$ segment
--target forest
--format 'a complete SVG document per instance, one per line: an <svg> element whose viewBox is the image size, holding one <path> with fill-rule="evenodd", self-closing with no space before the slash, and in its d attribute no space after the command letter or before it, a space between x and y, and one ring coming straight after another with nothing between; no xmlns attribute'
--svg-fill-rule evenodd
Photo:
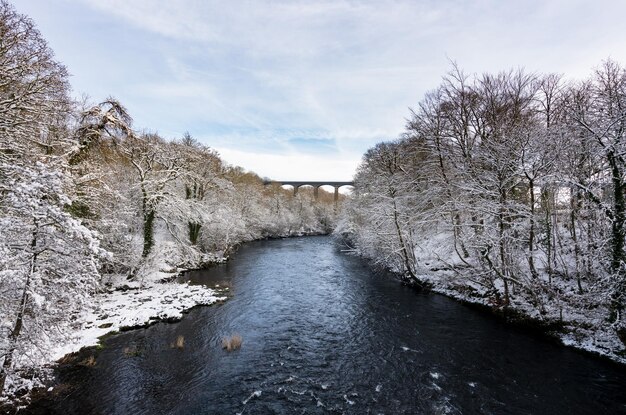
<svg viewBox="0 0 626 415"><path fill-rule="evenodd" d="M0 299L0 390L20 388L19 376L34 377L29 369L49 360L52 350L76 329L78 315L107 301L107 293L120 284L146 286L161 276L164 266L174 271L201 267L228 257L240 243L257 239L329 232L333 228L336 207L332 193L321 191L315 200L312 189L301 188L297 195L275 184L267 185L259 176L224 162L216 151L202 144L187 133L177 138L165 138L155 132L134 129L131 116L120 102L110 97L98 103L85 100L78 102L72 98L67 69L58 61L30 18L19 13L7 1L0 2Z"/></svg>
<svg viewBox="0 0 626 415"><path fill-rule="evenodd" d="M574 82L556 74L532 74L520 69L493 74L467 74L455 63L437 88L428 93L410 112L403 135L396 140L378 144L367 151L355 177L355 191L337 231L350 241L355 251L402 274L407 281L462 299L535 320L560 332L561 341L624 361L626 338L626 270L624 245L626 213L626 72L621 64L607 59L586 79Z"/></svg>
<svg viewBox="0 0 626 415"><path fill-rule="evenodd" d="M518 69L498 73L470 74L454 63L442 82L409 111L403 133L397 138L377 144L365 153L354 178L354 192L335 203L333 193L302 188L297 193L222 160L219 153L188 132L170 138L136 125L123 103L113 97L75 99L67 68L58 60L32 20L4 0L0 0L0 401L44 384L43 367L82 345L69 340L78 333L100 334L125 326L142 326L147 320L105 320L114 311L136 312L124 296L128 290L148 293L139 303L177 295L186 308L217 301L216 292L170 283L183 271L226 261L242 243L259 239L332 233L353 252L399 274L406 283L490 308L507 316L538 322L566 343L626 364L626 68L610 59L600 63L587 79L573 80L558 74L537 74Z"/></svg>

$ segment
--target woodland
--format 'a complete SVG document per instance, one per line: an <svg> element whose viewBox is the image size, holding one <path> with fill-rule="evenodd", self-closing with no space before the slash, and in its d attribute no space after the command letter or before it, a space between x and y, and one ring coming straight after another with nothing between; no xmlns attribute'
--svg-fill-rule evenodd
<svg viewBox="0 0 626 415"><path fill-rule="evenodd" d="M20 379L37 377L36 370L53 357L55 346L82 329L84 313L120 299L118 288L149 289L169 283L181 270L198 268L227 259L241 243L264 238L333 233L354 252L398 273L408 283L531 320L553 330L563 342L626 363L626 175L626 69L614 60L602 61L586 80L573 81L561 75L529 73L521 69L491 74L467 74L455 63L442 82L410 110L402 136L367 150L356 173L353 192L336 204L332 193L302 188L297 193L223 161L218 153L187 132L178 137L162 137L158 132L135 127L130 113L116 98L75 100L67 68L58 61L30 18L19 13L5 0L0 2L0 391L20 389Z"/></svg>

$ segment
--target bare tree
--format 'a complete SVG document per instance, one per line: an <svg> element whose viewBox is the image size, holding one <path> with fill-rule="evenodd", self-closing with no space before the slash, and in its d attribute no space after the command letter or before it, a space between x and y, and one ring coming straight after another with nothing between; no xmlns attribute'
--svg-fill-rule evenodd
<svg viewBox="0 0 626 415"><path fill-rule="evenodd" d="M626 166L624 155L626 151L626 71L616 62L607 60L597 69L592 80L582 84L572 91L567 102L569 118L575 123L591 150L602 157L606 170L599 172L599 178L611 189L610 206L604 203L601 198L582 183L576 183L601 209L611 224L610 246L611 250L610 269L614 276L615 280L611 296L611 319L619 325L622 319L626 293L625 267L626 253L624 249L626 233L626 201L624 177Z"/></svg>
<svg viewBox="0 0 626 415"><path fill-rule="evenodd" d="M0 154L5 156L35 152L50 154L67 140L67 136L63 134L64 120L71 110L68 94L67 72L64 66L55 61L53 54L46 42L41 36L31 19L18 13L6 0L0 0Z"/></svg>

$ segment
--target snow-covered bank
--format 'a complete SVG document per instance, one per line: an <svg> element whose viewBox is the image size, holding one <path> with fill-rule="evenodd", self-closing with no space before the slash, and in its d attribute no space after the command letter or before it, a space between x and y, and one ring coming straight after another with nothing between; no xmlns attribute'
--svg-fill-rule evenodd
<svg viewBox="0 0 626 415"><path fill-rule="evenodd" d="M443 270L429 274L419 274L420 279L426 283L432 291L467 304L479 305L484 309L488 309L500 315L506 315L510 321L534 327L548 335L559 340L561 344L591 353L611 360L618 363L626 365L626 349L613 328L606 321L606 310L595 310L585 313L570 307L563 307L561 311L556 309L544 315L539 314L530 304L519 302L512 302L506 311L489 300L487 293L482 293L478 290L470 289L445 282L438 273L443 273Z"/></svg>
<svg viewBox="0 0 626 415"><path fill-rule="evenodd" d="M509 303L505 304L503 281L486 278L491 274L480 261L473 257L461 258L455 247L454 234L445 227L432 227L414 236L416 242L411 256L416 280L432 291L505 317L509 321L543 332L566 346L585 351L621 364L626 364L626 338L620 338L620 331L609 321L610 303L603 294L602 285L592 278L583 278L579 281L572 276L550 275L542 268L536 267L541 271L534 277L529 273L516 275L517 285L509 285ZM408 281L412 280L405 270L403 262L395 260L398 256L392 241L383 246L371 244L362 229L350 228L344 221L335 233L348 246L352 247L355 253L370 260L376 265L402 276Z"/></svg>
<svg viewBox="0 0 626 415"><path fill-rule="evenodd" d="M502 304L495 302L492 293L482 285L476 282L476 275L481 272L478 266L471 266L459 260L451 246L451 236L440 235L427 243L415 252L417 266L416 275L423 286L434 292L467 304L478 305L482 309L506 316L507 320L533 327L558 340L564 345L595 354L621 364L626 364L626 348L616 331L607 320L608 309L602 306L583 307L580 299L584 296L576 294L576 280L559 282L560 299L555 300L546 295L539 295L533 300L541 305L533 304L521 291L511 298L506 310ZM392 266L365 252L356 252L391 271L400 275L405 274L400 266ZM538 276L537 284L548 283L546 275ZM584 282L583 287L586 291L593 289Z"/></svg>
<svg viewBox="0 0 626 415"><path fill-rule="evenodd" d="M52 356L52 360L57 360L66 354L74 352L84 347L97 345L100 337L111 332L143 327L162 320L172 321L179 320L187 310L199 305L210 305L226 299L224 295L213 289L204 286L173 283L158 283L139 289L119 290L102 296L99 306L80 317L80 327L64 345L56 347Z"/></svg>
<svg viewBox="0 0 626 415"><path fill-rule="evenodd" d="M510 323L522 325L536 330L558 340L562 345L575 348L626 366L626 348L613 327L607 321L605 308L588 309L582 310L563 304L561 308L555 308L543 314L539 313L531 304L517 300L513 300L506 310L499 304L495 304L487 291L476 285L462 285L458 283L459 275L475 272L467 269L461 270L439 269L433 266L433 269L424 269L417 275L421 283L420 289L426 289L463 303L472 305L506 318ZM400 276L404 274L398 268L382 267L387 270ZM380 265L374 258L367 258L375 264Z"/></svg>
<svg viewBox="0 0 626 415"><path fill-rule="evenodd" d="M29 390L38 387L43 387L51 376L55 362L67 355L76 352L85 347L97 346L102 336L124 330L143 327L161 321L175 321L181 319L184 313L199 305L209 305L226 300L225 291L204 286L173 282L160 282L147 278L142 285L137 282L130 282L120 279L114 283L109 291L97 294L93 298L93 307L76 316L63 327L58 327L58 335L48 337L45 347L33 348L19 357L16 370L7 378L5 395L0 402L6 403L20 396L20 401L27 403ZM164 273L155 273L152 277L162 277Z"/></svg>

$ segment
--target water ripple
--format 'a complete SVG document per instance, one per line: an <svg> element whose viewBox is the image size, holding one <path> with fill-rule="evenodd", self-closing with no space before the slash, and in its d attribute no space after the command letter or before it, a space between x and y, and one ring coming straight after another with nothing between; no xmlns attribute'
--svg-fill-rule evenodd
<svg viewBox="0 0 626 415"><path fill-rule="evenodd" d="M204 271L187 275L194 283L229 285L234 296L221 306L195 309L178 324L158 324L147 329L125 333L108 339L93 368L74 368L59 374L61 381L71 386L67 392L40 406L46 413L163 414L367 414L427 414L626 413L626 371L507 326L497 320L438 295L418 293L403 286L389 276L374 273L360 259L339 253L329 237L315 237L253 243L243 247L232 262ZM243 337L242 348L229 353L221 348L221 338L236 333ZM180 334L185 338L184 350L171 349L168 345ZM124 353L129 347L137 353Z"/></svg>

